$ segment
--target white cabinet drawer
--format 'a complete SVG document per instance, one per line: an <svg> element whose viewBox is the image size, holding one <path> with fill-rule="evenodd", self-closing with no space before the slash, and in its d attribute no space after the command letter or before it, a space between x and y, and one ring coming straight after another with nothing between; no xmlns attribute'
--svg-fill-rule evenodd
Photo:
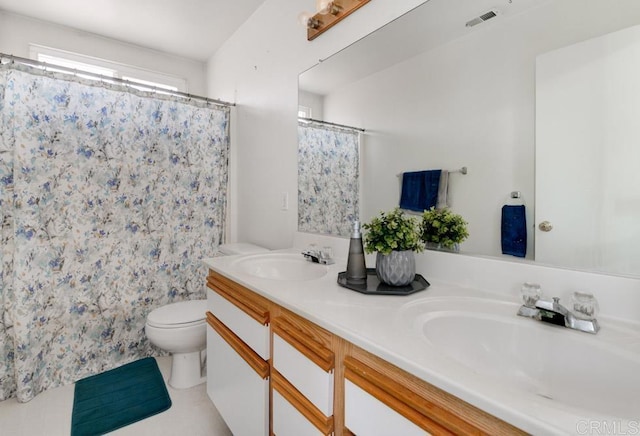
<svg viewBox="0 0 640 436"><path fill-rule="evenodd" d="M214 324L223 330L222 324L208 316L207 341L207 375L207 393L225 421L235 436L252 436L267 435L269 431L269 387L268 370L268 363L262 361L244 344L234 338L232 333L223 331L223 336L213 328ZM240 349L244 359L236 349ZM253 362L252 367L247 361Z"/></svg>
<svg viewBox="0 0 640 436"><path fill-rule="evenodd" d="M277 334L273 335L273 367L281 374L299 391L309 400L326 416L332 416L333 412L333 397L334 375L333 371L328 372L321 368L291 345Z"/></svg>
<svg viewBox="0 0 640 436"><path fill-rule="evenodd" d="M273 433L277 436L300 436L313 435L322 436L323 434L315 426L281 395L277 391L273 391Z"/></svg>
<svg viewBox="0 0 640 436"><path fill-rule="evenodd" d="M208 290L208 309L217 318L221 321L243 341L266 361L270 358L269 346L269 329L268 324L262 324L242 309L228 299L219 294L215 289Z"/></svg>
<svg viewBox="0 0 640 436"><path fill-rule="evenodd" d="M274 435L278 436L287 435L329 435L333 434L334 428L334 419L333 415L327 416L323 413L303 395L282 375L276 370L271 368L271 384L273 396L272 406Z"/></svg>
<svg viewBox="0 0 640 436"><path fill-rule="evenodd" d="M345 426L356 435L377 436L399 435L408 436L423 436L428 433L423 430L415 424L357 386L349 380L345 380Z"/></svg>

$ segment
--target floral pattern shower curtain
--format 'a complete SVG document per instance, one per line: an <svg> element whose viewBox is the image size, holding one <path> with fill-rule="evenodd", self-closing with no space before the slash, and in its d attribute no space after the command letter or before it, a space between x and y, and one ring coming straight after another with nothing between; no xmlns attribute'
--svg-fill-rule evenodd
<svg viewBox="0 0 640 436"><path fill-rule="evenodd" d="M298 230L304 232L319 233L340 236L348 236L354 220L358 219L359 209L359 142L360 136L358 132L326 126L321 126L299 123L298 132L299 141L298 158Z"/></svg>
<svg viewBox="0 0 640 436"><path fill-rule="evenodd" d="M47 389L156 353L145 338L144 327L147 314L156 307L176 301L206 297L203 286L206 270L199 260L212 254L223 238L226 208L229 108L143 93L18 66L0 68L0 290L0 400L15 396L23 403Z"/></svg>

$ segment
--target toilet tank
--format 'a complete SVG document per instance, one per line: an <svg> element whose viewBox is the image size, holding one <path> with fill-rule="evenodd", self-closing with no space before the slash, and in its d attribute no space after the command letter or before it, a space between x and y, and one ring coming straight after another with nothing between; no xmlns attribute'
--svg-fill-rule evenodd
<svg viewBox="0 0 640 436"><path fill-rule="evenodd" d="M235 243L221 244L218 249L216 256L220 256L255 254L271 251L263 247L258 246L254 244L241 242L242 243Z"/></svg>

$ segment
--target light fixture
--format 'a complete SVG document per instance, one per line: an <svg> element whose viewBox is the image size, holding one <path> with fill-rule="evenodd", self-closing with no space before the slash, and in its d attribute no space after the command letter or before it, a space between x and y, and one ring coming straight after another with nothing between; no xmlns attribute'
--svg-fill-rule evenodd
<svg viewBox="0 0 640 436"><path fill-rule="evenodd" d="M303 12L299 16L300 23L307 28L307 39L311 41L321 34L370 1L371 0L316 0L316 13Z"/></svg>

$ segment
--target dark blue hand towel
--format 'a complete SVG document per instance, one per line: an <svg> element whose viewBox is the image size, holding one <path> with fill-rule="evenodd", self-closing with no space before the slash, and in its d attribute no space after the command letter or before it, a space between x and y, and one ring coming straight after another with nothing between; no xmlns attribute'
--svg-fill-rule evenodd
<svg viewBox="0 0 640 436"><path fill-rule="evenodd" d="M501 239L502 253L519 257L525 257L527 248L527 232L525 210L525 205L504 205L502 208L501 233Z"/></svg>
<svg viewBox="0 0 640 436"><path fill-rule="evenodd" d="M428 171L407 172L403 173L402 180L402 187L400 203L400 208L420 212L427 210L437 205L438 191L440 180L441 170L426 170Z"/></svg>

